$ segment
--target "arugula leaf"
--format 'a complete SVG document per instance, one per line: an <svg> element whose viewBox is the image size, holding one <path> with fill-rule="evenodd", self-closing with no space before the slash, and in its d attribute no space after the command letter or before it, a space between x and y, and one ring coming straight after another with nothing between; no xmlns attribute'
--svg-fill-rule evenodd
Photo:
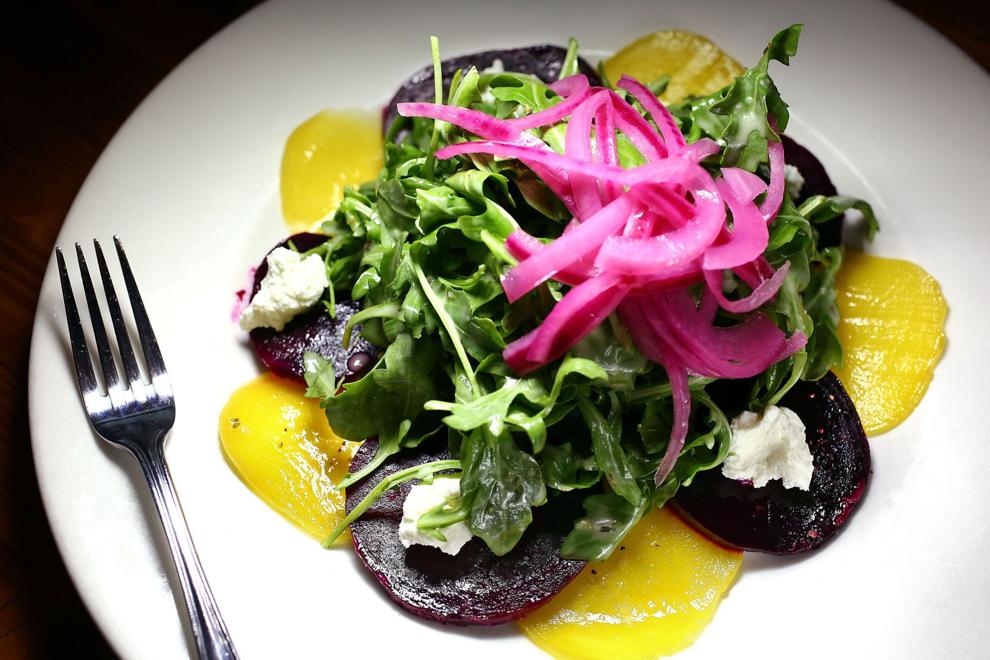
<svg viewBox="0 0 990 660"><path fill-rule="evenodd" d="M324 398L333 396L337 389L334 370L332 363L321 355L311 351L303 352L304 378L307 388L304 396L314 398Z"/></svg>
<svg viewBox="0 0 990 660"><path fill-rule="evenodd" d="M591 435L595 459L602 473L615 493L634 506L638 505L643 496L621 444L622 430L621 406L614 392L609 392L610 410L607 420L587 398L578 397L578 407Z"/></svg>
<svg viewBox="0 0 990 660"><path fill-rule="evenodd" d="M615 320L615 316L611 316L608 323L603 323L591 332L572 349L574 355L591 360L603 368L613 389L634 389L636 377L650 369L650 364L635 347L621 323Z"/></svg>
<svg viewBox="0 0 990 660"><path fill-rule="evenodd" d="M414 341L410 335L402 334L387 348L383 360L386 367L376 369L369 374L377 386L391 394L389 398L393 409L393 414L402 419L413 419L423 409L423 404L435 396L437 391L432 379L427 377L435 364L436 358L435 343L424 341Z"/></svg>
<svg viewBox="0 0 990 660"><path fill-rule="evenodd" d="M844 215L847 210L854 209L862 214L865 225L867 240L872 241L879 229L879 223L871 205L863 200L856 198L840 195L829 197L819 195L806 199L797 211L814 224L821 224L840 216Z"/></svg>
<svg viewBox="0 0 990 660"><path fill-rule="evenodd" d="M425 402L436 395L437 390L431 373L436 363L436 348L433 342L412 339L409 334L401 334L387 349L384 356L372 370L359 380L344 385L341 391L323 399L321 403L331 427L336 434L344 439L357 441L377 436L379 441L378 452L367 468L347 476L341 485L345 486L356 481L377 468L386 458L399 450L408 433L414 420L422 413Z"/></svg>
<svg viewBox="0 0 990 660"><path fill-rule="evenodd" d="M389 490L410 481L418 480L426 482L431 480L439 472L460 469L461 465L458 460L439 460L404 469L387 476L366 495L364 499L347 514L321 543L324 548L329 548L347 529L350 524L362 515Z"/></svg>
<svg viewBox="0 0 990 660"><path fill-rule="evenodd" d="M546 503L546 490L539 465L533 457L517 447L509 434L504 433L497 437L481 430L476 430L464 437L460 450L460 459L464 469L461 484L462 500L470 504L469 526L474 534L484 540L493 553L500 556L509 552L516 544L532 520L532 507Z"/></svg>
<svg viewBox="0 0 990 660"><path fill-rule="evenodd" d="M565 539L561 549L561 556L568 559L577 559L589 561L601 561L608 558L628 533L643 516L650 505L650 498L642 496L636 506L614 493L587 496L582 503L587 514L577 521L572 530Z"/></svg>
<svg viewBox="0 0 990 660"><path fill-rule="evenodd" d="M813 323L813 331L805 348L808 358L802 377L808 380L816 380L822 377L833 367L842 363L843 354L837 331L839 316L836 300L835 277L842 261L841 251L837 248L827 248L821 252L810 275L809 283L802 293L802 303Z"/></svg>
<svg viewBox="0 0 990 660"><path fill-rule="evenodd" d="M774 35L757 64L745 72L725 88L707 97L687 101L671 109L687 130L690 141L695 141L704 133L725 145L721 157L721 166L734 166L753 171L762 163L768 162L767 140L779 141L779 132L785 131L789 118L789 112L768 72L770 61L777 61L787 65L796 51L803 25L795 24ZM776 130L770 123L771 115L776 123Z"/></svg>
<svg viewBox="0 0 990 660"><path fill-rule="evenodd" d="M557 370L551 389L547 390L540 376L532 375L522 378L504 377L499 387L491 392L460 402L430 401L424 406L429 410L447 410L450 414L442 421L452 428L464 432L483 428L496 437L502 434L506 425L527 433L533 446L533 452L538 455L545 446L547 418L553 411L564 389L567 377L572 375L581 376L590 381L606 381L607 375L602 368L591 361L567 356ZM536 412L515 404L519 397L539 408Z"/></svg>
<svg viewBox="0 0 990 660"><path fill-rule="evenodd" d="M439 225L456 219L461 216L474 212L474 206L449 186L436 186L428 189L417 189L416 194L416 201L419 212L419 221L416 226L420 233L427 234Z"/></svg>
<svg viewBox="0 0 990 660"><path fill-rule="evenodd" d="M470 431L484 427L493 435L500 435L503 431L509 408L516 398L521 396L536 404L541 404L546 400L547 392L538 379L531 377L517 379L508 377L501 388L463 403L450 404L442 401L427 401L427 410L447 410L451 413L442 420L451 428L461 431Z"/></svg>
<svg viewBox="0 0 990 660"><path fill-rule="evenodd" d="M384 225L394 230L409 232L416 230L416 224L419 214L416 198L408 195L400 182L394 179L386 179L381 182L378 189L376 209L379 217Z"/></svg>
<svg viewBox="0 0 990 660"><path fill-rule="evenodd" d="M558 78L563 79L579 72L579 44L577 38L571 37L568 42L568 46L564 60Z"/></svg>
<svg viewBox="0 0 990 660"><path fill-rule="evenodd" d="M599 483L601 474L594 457L582 457L573 449L570 442L560 445L548 444L537 458L540 464L546 485L561 492L589 488Z"/></svg>
<svg viewBox="0 0 990 660"><path fill-rule="evenodd" d="M500 101L506 101L522 108L528 114L548 108L561 100L545 83L533 76L511 73L497 73L489 82L491 96Z"/></svg>

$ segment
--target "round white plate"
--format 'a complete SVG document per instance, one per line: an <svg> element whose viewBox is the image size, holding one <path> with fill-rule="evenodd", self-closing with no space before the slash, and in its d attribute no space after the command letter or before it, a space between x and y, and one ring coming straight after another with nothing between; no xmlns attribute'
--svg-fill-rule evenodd
<svg viewBox="0 0 990 660"><path fill-rule="evenodd" d="M775 65L773 73L794 114L791 132L824 159L840 190L872 200L884 227L871 251L916 260L939 279L950 303L949 348L922 404L905 424L873 441L874 477L868 495L847 530L822 551L790 561L747 554L744 570L713 622L684 657L974 657L989 643L990 572L985 569L990 514L990 439L984 419L990 320L984 294L985 204L990 84L984 72L944 40L894 5L869 3L605 2L585 0L472 3L444 0L420 4L366 0L360 3L276 2L258 7L208 42L169 76L122 127L89 176L59 236L59 246L120 234L132 260L173 380L179 413L166 450L197 547L239 650L245 659L402 654L406 657L539 657L540 651L510 627L484 631L443 628L409 617L388 602L347 551L326 552L255 498L225 464L217 439L217 415L230 393L259 370L229 317L233 291L239 288L246 268L286 233L279 214L278 177L281 149L292 127L324 107L374 107L390 96L397 83L428 60L428 35L439 35L443 54L579 38L586 49L613 50L645 32L676 26L707 34L744 62L753 63L775 30L798 20L808 25L791 68ZM51 265L39 299L30 369L31 430L38 476L54 535L83 598L112 645L126 658L178 658L188 653L143 484L129 458L93 437L72 379L58 279Z"/></svg>

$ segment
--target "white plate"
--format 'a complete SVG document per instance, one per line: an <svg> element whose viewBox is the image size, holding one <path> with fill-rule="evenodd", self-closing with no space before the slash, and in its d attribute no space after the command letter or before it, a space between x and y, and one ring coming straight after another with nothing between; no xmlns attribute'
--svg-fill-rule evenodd
<svg viewBox="0 0 990 660"><path fill-rule="evenodd" d="M327 553L251 495L226 466L217 442L217 416L229 393L259 371L227 316L246 267L286 232L279 215L278 170L283 142L294 126L323 107L370 107L384 100L407 74L428 60L427 36L438 34L445 55L578 37L587 49L611 50L648 31L677 26L707 34L746 63L755 61L772 32L794 21L808 24L791 69L775 65L774 75L794 113L793 133L825 161L841 191L871 199L884 225L872 251L918 261L940 280L950 303L949 347L928 394L907 423L873 441L874 480L851 526L823 551L791 561L747 555L744 571L711 625L684 657L972 657L989 642L990 572L985 569L990 514L990 440L985 422L990 317L985 302L986 170L990 85L985 74L943 39L893 5L866 3L686 3L567 1L470 3L440 0L420 5L367 0L358 3L272 3L259 7L212 39L170 75L122 127L88 178L58 239L61 246L120 233L135 266L177 393L178 416L166 450L199 553L243 658L367 655L395 651L410 657L538 656L540 651L512 629L466 631L429 625L403 614L384 599L348 552ZM72 382L58 281L51 266L39 300L30 367L31 430L38 477L55 537L84 600L115 649L128 658L176 658L188 653L156 539L145 519L150 503L130 459L93 438Z"/></svg>

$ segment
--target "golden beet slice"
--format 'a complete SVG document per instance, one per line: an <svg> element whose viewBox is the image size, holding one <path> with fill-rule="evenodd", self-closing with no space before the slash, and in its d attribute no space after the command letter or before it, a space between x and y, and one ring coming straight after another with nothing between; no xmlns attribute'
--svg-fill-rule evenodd
<svg viewBox="0 0 990 660"><path fill-rule="evenodd" d="M922 399L933 376L934 369L944 350L946 341L944 329L948 308L937 281L918 265L908 261L871 256L852 250L846 250L843 264L837 276L837 300L840 312L839 337L845 353L844 364L835 370L854 403L867 434L872 435L891 429L908 417Z"/></svg>
<svg viewBox="0 0 990 660"><path fill-rule="evenodd" d="M310 229L334 211L341 200L345 186L357 186L377 177L382 166L383 150L378 113L348 110L325 110L308 119L296 128L287 140L282 157L280 186L282 210L285 221L291 229L299 231Z"/></svg>
<svg viewBox="0 0 990 660"><path fill-rule="evenodd" d="M729 84L745 70L738 62L705 37L685 30L670 29L643 36L629 44L603 63L607 78L614 83L623 75L628 75L644 83L650 83L666 75L670 77L669 83L660 98L666 104L676 103L688 96L706 96Z"/></svg>
<svg viewBox="0 0 990 660"><path fill-rule="evenodd" d="M220 414L219 433L222 446L229 463L245 484L269 506L312 536L323 539L344 516L344 493L333 485L347 473L351 458L360 444L342 440L331 430L318 400L305 398L303 385L265 373L234 392Z"/></svg>
<svg viewBox="0 0 990 660"><path fill-rule="evenodd" d="M555 658L576 659L608 658L613 660L651 658L673 654L689 646L713 617L720 601L731 585L742 563L742 552L718 545L694 530L669 509L659 509L647 514L628 535L620 549L604 562L592 563L555 598L518 622L519 627L539 647Z"/></svg>

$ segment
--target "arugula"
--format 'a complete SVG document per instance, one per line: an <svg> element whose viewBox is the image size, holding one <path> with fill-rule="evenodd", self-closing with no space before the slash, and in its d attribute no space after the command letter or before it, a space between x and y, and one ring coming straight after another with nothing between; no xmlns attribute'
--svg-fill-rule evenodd
<svg viewBox="0 0 990 660"><path fill-rule="evenodd" d="M483 539L495 555L504 555L514 547L532 520L532 507L546 503L546 490L540 467L533 456L519 449L508 432L497 436L482 430L476 430L464 437L460 451L464 471L461 483L462 500L469 505L469 521L472 532Z"/></svg>
<svg viewBox="0 0 990 660"><path fill-rule="evenodd" d="M697 99L690 99L672 108L672 113L679 118L690 142L707 135L724 145L720 160L721 166L734 166L753 171L761 164L768 162L767 140L779 141L779 132L785 131L789 118L788 109L769 74L769 65L772 60L787 65L796 51L803 25L795 24L774 35L757 64L745 72L731 84L709 96Z"/></svg>
<svg viewBox="0 0 990 660"><path fill-rule="evenodd" d="M622 431L621 406L614 392L609 393L610 408L607 419L588 399L582 397L578 398L578 406L582 416L590 431L595 459L608 484L615 493L634 506L639 505L643 495L621 443Z"/></svg>
<svg viewBox="0 0 990 660"><path fill-rule="evenodd" d="M600 561L608 558L619 545L621 541L644 515L650 506L650 497L642 496L635 506L625 499L613 493L586 496L583 503L586 514L576 522L573 529L565 539L561 549L561 554L564 558Z"/></svg>
<svg viewBox="0 0 990 660"><path fill-rule="evenodd" d="M413 423L423 411L424 404L436 394L435 382L427 375L435 367L437 354L435 343L428 341L414 341L410 335L401 333L388 348L379 363L359 380L343 385L340 391L327 395L325 388L328 365L320 368L320 363L314 360L314 370L307 369L308 395L322 394L321 403L333 431L342 438L355 441L378 437L378 449L375 456L366 467L356 473L349 474L339 485L345 487L359 480L376 469L385 459L399 451L402 446L416 446L428 432L418 436L409 436Z"/></svg>

